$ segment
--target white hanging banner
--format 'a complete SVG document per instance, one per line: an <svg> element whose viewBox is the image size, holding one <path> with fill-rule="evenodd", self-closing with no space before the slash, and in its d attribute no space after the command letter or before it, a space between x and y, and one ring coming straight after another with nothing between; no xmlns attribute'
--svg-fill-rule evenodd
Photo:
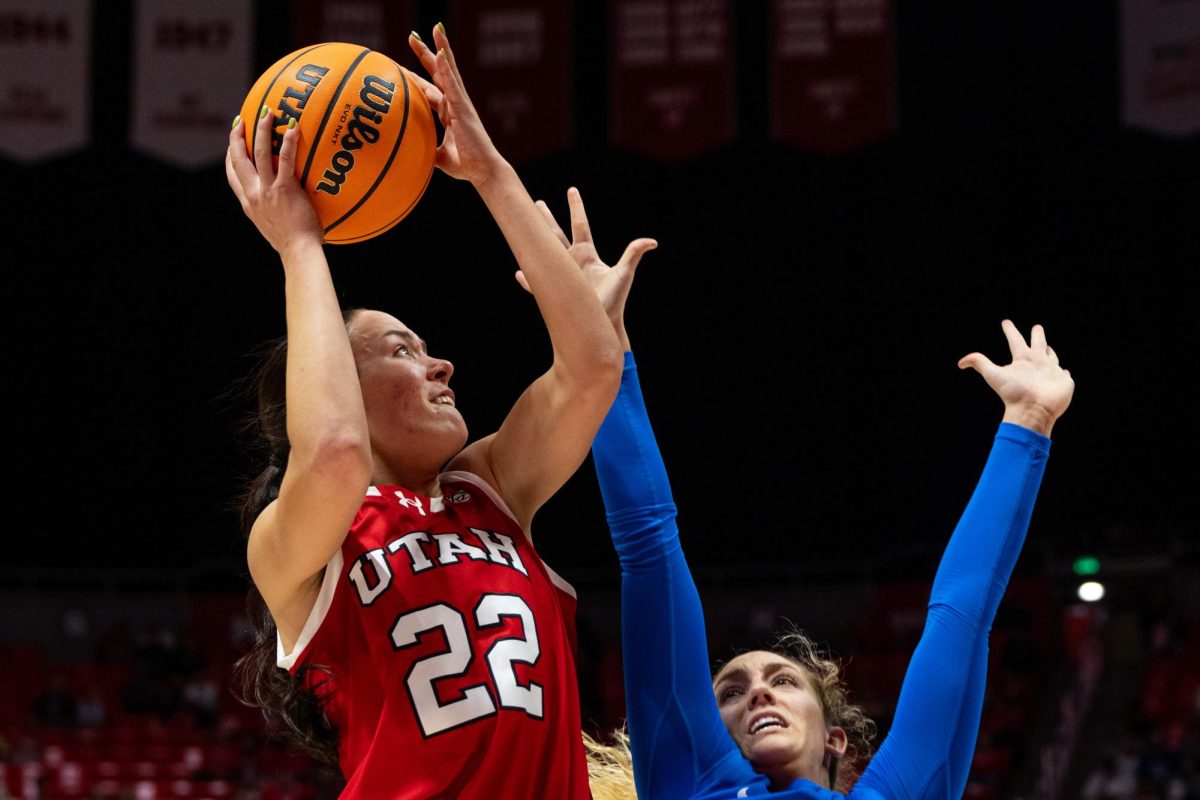
<svg viewBox="0 0 1200 800"><path fill-rule="evenodd" d="M0 0L0 154L15 160L28 163L59 155L85 147L90 141L92 9L92 0Z"/></svg>
<svg viewBox="0 0 1200 800"><path fill-rule="evenodd" d="M1200 131L1200 0L1121 0L1122 81L1122 121L1129 127L1180 137Z"/></svg>
<svg viewBox="0 0 1200 800"><path fill-rule="evenodd" d="M252 83L253 0L207 0L203 4L184 0L138 0L135 8L132 116L130 128L131 147L183 168L198 168L221 162L226 151L228 131Z"/></svg>

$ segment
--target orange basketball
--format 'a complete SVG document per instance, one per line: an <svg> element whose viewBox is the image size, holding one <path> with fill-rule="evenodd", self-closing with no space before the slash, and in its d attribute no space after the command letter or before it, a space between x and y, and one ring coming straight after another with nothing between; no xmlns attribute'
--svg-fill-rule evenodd
<svg viewBox="0 0 1200 800"><path fill-rule="evenodd" d="M257 120L264 104L277 116L271 149L277 157L289 120L296 119L300 134L296 165L297 178L311 196L328 243L341 244L367 240L388 230L407 215L423 195L432 174L437 143L433 116L425 96L407 71L382 54L358 45L326 42L293 52L270 67L252 87L242 107L249 152L253 154Z"/></svg>

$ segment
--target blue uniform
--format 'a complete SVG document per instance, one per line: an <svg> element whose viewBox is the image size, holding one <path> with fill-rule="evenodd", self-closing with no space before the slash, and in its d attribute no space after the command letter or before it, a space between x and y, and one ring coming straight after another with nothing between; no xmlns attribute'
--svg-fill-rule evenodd
<svg viewBox="0 0 1200 800"><path fill-rule="evenodd" d="M701 604L680 546L670 487L643 402L632 355L628 354L619 394L595 441L593 451L612 536L622 567L622 631L629 728L638 796L644 800L723 800L768 794L768 783L741 754L722 723L712 689ZM891 731L848 797L939 800L962 797L974 749L984 694L988 632L1026 533L1051 441L1024 428L1002 422L980 481L947 547L934 582L925 629L906 673ZM843 797L804 778L771 795L782 800L824 800Z"/></svg>

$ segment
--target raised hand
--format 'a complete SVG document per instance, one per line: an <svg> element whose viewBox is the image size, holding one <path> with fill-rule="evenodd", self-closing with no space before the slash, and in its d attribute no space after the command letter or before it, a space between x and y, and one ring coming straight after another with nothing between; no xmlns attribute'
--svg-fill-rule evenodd
<svg viewBox="0 0 1200 800"><path fill-rule="evenodd" d="M567 193L570 212L572 235L570 240L558 224L544 201L536 201L551 230L568 250L597 295L606 313L621 337L623 346L627 346L623 325L623 312L637 266L645 253L657 247L657 241L647 238L638 238L629 243L618 262L611 267L602 261L594 245L584 205L578 189L571 187ZM522 272L518 271L515 278L528 291L529 287Z"/></svg>
<svg viewBox="0 0 1200 800"><path fill-rule="evenodd" d="M435 165L451 177L468 181L477 186L491 177L503 160L487 133L466 91L443 26L439 23L433 30L433 41L438 49L436 55L414 31L409 38L410 46L430 75L432 81L413 75L444 128L442 143L437 149Z"/></svg>
<svg viewBox="0 0 1200 800"><path fill-rule="evenodd" d="M272 127L275 123L274 114L265 108L266 113L260 116L255 141L254 162L247 155L243 120L238 120L231 131L225 162L227 180L246 214L275 250L285 257L290 249L314 244L319 247L323 239L323 231L310 199L295 177L295 164L299 130L294 126L285 131L278 159L278 171L274 167L271 153Z"/></svg>
<svg viewBox="0 0 1200 800"><path fill-rule="evenodd" d="M997 366L985 356L977 352L966 355L958 362L960 369L973 368L982 375L987 383L1000 397L1005 405L1004 421L1014 423L1048 436L1056 420L1065 412L1071 401L1074 389L1074 382L1069 372L1059 366L1059 360L1054 350L1047 343L1044 328L1040 325L1033 325L1028 345L1012 321L1004 320L1001 325L1008 341L1013 363L1003 366Z"/></svg>

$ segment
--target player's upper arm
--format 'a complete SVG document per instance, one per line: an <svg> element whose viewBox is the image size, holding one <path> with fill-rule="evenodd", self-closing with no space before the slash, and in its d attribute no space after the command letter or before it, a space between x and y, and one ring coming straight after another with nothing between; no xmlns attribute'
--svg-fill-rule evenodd
<svg viewBox="0 0 1200 800"><path fill-rule="evenodd" d="M370 481L372 465L370 454L362 442L341 439L316 448L308 455L293 451L284 474L278 498L260 514L251 531L248 546L248 562L251 574L286 643L299 633L310 611L323 568L340 547L361 504Z"/></svg>
<svg viewBox="0 0 1200 800"><path fill-rule="evenodd" d="M551 368L524 391L496 432L472 444L452 460L450 467L474 472L492 483L516 516L526 532L534 514L566 481L582 463L619 387L623 360L598 363L582 378L570 378Z"/></svg>

